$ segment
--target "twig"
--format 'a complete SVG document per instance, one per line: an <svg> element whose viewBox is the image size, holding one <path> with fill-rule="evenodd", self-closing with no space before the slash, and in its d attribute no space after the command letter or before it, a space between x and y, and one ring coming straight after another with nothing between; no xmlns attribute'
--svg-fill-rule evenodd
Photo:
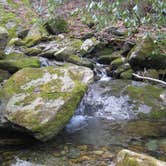
<svg viewBox="0 0 166 166"><path fill-rule="evenodd" d="M141 76L137 74L133 73L132 75L138 78L152 81L163 84L166 86L166 82L158 79L153 79L155 78Z"/></svg>

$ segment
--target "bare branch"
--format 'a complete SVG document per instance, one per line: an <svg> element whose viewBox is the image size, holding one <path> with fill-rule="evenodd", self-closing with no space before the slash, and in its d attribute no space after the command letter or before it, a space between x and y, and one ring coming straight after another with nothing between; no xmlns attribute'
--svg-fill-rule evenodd
<svg viewBox="0 0 166 166"><path fill-rule="evenodd" d="M166 82L158 79L153 79L155 78L141 76L137 74L133 73L132 75L140 79L143 79L152 81L163 84L166 86Z"/></svg>

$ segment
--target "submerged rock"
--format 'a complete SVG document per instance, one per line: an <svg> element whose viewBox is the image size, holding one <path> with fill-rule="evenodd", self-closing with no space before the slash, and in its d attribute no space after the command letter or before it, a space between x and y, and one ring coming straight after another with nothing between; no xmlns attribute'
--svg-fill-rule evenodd
<svg viewBox="0 0 166 166"><path fill-rule="evenodd" d="M87 85L91 83L93 79L93 71L87 68L69 64L59 67L32 68L26 68L21 70L16 73L5 83L1 92L1 96L2 102L4 106L4 116L9 122L14 124L18 126L23 130L28 131L34 135L34 137L42 141L46 141L50 139L60 131L66 124L69 121L78 105L85 92L87 89Z"/></svg>
<svg viewBox="0 0 166 166"><path fill-rule="evenodd" d="M141 154L133 152L134 151L127 150L123 150L119 152L117 158L117 162L116 166L166 166L166 162L161 161L156 159L153 157L149 156L145 154Z"/></svg>
<svg viewBox="0 0 166 166"><path fill-rule="evenodd" d="M140 82L125 80L113 80L111 81L100 81L93 85L85 99L84 103L85 109L89 114L97 117L101 117L115 121L131 120L136 118L140 119L149 120L165 121L166 117L166 102L164 98L162 97L166 92L164 88Z"/></svg>
<svg viewBox="0 0 166 166"><path fill-rule="evenodd" d="M7 71L11 73L13 73L23 68L30 67L36 67L36 68L40 67L40 62L39 58L34 57L30 57L30 58L21 53L13 52L15 53L13 53L3 56L3 59L0 60L0 69L6 70Z"/></svg>

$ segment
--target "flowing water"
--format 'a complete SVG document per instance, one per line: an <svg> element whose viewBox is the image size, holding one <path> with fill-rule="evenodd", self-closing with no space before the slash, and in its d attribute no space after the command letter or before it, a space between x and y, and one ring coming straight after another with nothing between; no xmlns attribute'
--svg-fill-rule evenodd
<svg viewBox="0 0 166 166"><path fill-rule="evenodd" d="M41 143L21 133L11 133L10 131L6 132L6 137L2 135L0 137L0 159L1 165L23 166L44 165L52 166L85 165L101 165L103 162L107 165L113 165L114 156L120 149L127 148L140 152L146 152L159 158L165 160L166 156L164 151L160 150L158 146L159 142L163 142L164 146L166 146L166 139L163 137L158 138L150 137L142 139L139 135L131 135L125 131L127 123L135 121L138 113L133 111L135 106L131 101L128 95L121 95L126 84L122 80L117 81L113 80L109 77L107 77L104 66L97 64L95 70L99 78L95 83L90 86L88 91L85 95L74 115L63 131L54 139L46 143ZM41 58L42 66L55 65L60 65L63 64L55 61L49 61L45 58ZM149 113L151 108L145 105L141 105L138 109L145 113ZM113 90L116 83L118 88L122 89L119 94ZM139 86L143 83L131 82L136 85Z"/></svg>

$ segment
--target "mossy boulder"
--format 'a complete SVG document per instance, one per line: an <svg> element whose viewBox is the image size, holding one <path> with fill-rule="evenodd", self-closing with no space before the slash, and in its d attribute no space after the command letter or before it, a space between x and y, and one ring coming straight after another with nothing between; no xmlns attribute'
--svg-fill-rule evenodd
<svg viewBox="0 0 166 166"><path fill-rule="evenodd" d="M46 21L45 26L45 27L50 34L52 34L56 35L62 33L68 32L68 26L67 22L62 18L60 17L56 17L54 18L50 18L50 19Z"/></svg>
<svg viewBox="0 0 166 166"><path fill-rule="evenodd" d="M156 159L153 157L149 156L145 154L141 154L125 149L123 150L122 150L118 153L117 158L117 162L116 166L166 166L166 162L161 161Z"/></svg>
<svg viewBox="0 0 166 166"><path fill-rule="evenodd" d="M157 69L165 69L166 67L166 55L160 50L159 45L156 44L153 39L149 36L145 36L141 41L137 42L136 46L131 50L128 56L129 60L130 63L133 68L136 69L152 68Z"/></svg>
<svg viewBox="0 0 166 166"><path fill-rule="evenodd" d="M93 71L85 67L81 67L74 65L68 64L63 65L65 66L57 67L33 68L26 68L21 70L16 73L5 83L1 92L1 99L4 106L4 116L9 122L14 124L18 126L23 130L28 131L36 138L42 141L46 141L50 139L58 133L66 124L70 119L74 113L80 101L87 89L87 86L92 82L93 78Z"/></svg>
<svg viewBox="0 0 166 166"><path fill-rule="evenodd" d="M4 50L6 46L8 41L9 35L8 31L3 27L0 27L0 50Z"/></svg>
<svg viewBox="0 0 166 166"><path fill-rule="evenodd" d="M10 73L4 70L1 70L0 68L0 82L2 82L4 80L8 79L10 77Z"/></svg>
<svg viewBox="0 0 166 166"><path fill-rule="evenodd" d="M24 39L24 41L26 45L26 46L30 47L36 44L44 38L46 38L48 34L44 27L43 27L40 25L36 23L30 28L30 29L27 35Z"/></svg>
<svg viewBox="0 0 166 166"><path fill-rule="evenodd" d="M6 70L7 71L11 73L13 73L23 68L30 67L36 67L36 68L40 67L40 62L39 58L34 57L30 58L21 53L13 52L15 53L11 53L3 56L3 59L0 60L0 69Z"/></svg>

